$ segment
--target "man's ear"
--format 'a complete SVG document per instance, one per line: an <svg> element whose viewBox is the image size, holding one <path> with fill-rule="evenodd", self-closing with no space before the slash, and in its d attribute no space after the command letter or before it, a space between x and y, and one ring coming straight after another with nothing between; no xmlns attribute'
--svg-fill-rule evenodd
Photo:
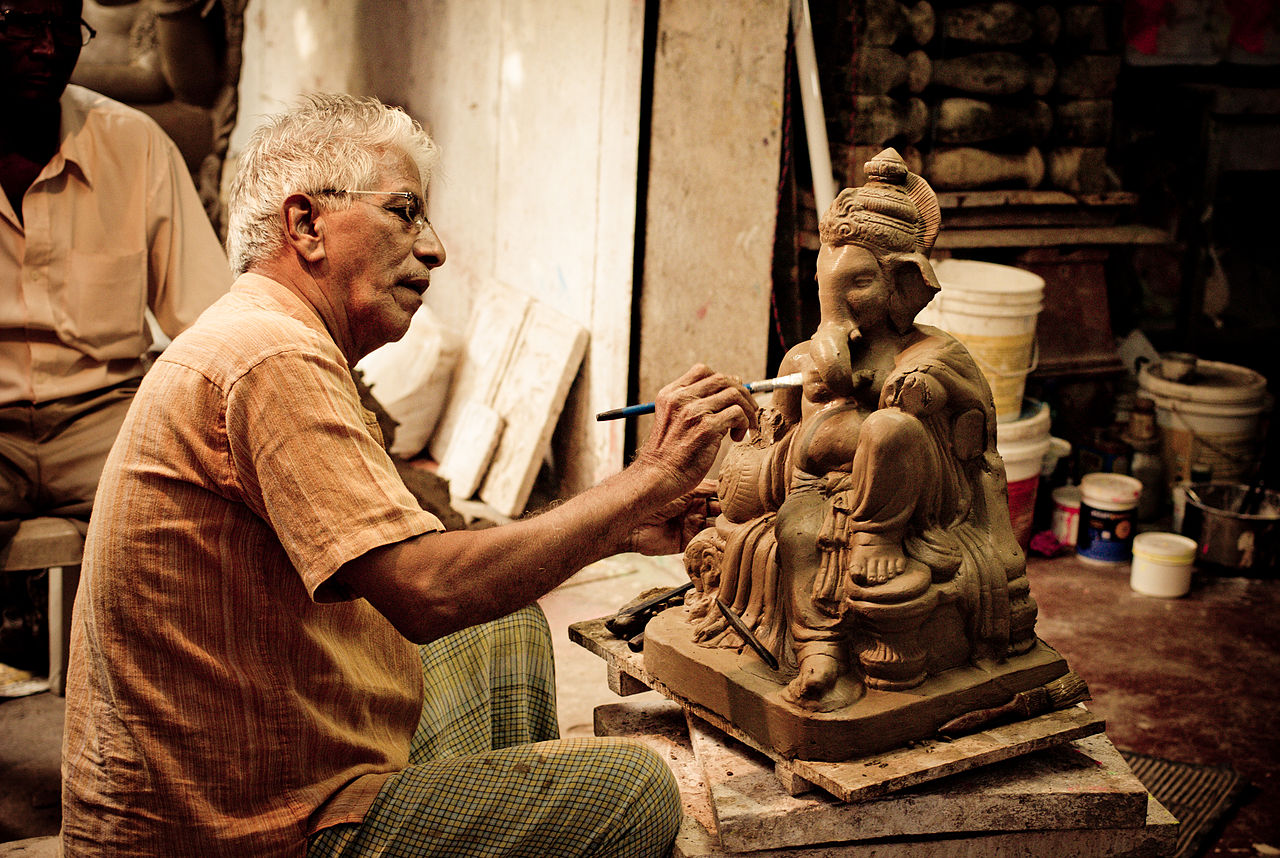
<svg viewBox="0 0 1280 858"><path fill-rule="evenodd" d="M292 193L282 202L282 217L286 242L303 258L312 263L320 261L325 255L323 225L319 217L315 201L308 195L301 193Z"/></svg>

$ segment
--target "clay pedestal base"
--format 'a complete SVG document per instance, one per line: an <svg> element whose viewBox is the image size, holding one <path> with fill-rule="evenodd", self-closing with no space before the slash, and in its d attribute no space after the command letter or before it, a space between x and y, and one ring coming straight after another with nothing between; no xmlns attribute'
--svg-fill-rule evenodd
<svg viewBox="0 0 1280 858"><path fill-rule="evenodd" d="M792 795L818 787L840 801L858 802L1074 741L1104 731L1104 719L1077 705L1027 720L1001 725L950 741L936 740L914 742L886 753L843 762L824 762L785 758L769 747L761 745L726 718L679 696L645 669L642 657L608 631L603 618L571 624L569 639L602 658L607 666L608 686L620 697L655 690L734 739L773 760L775 776Z"/></svg>
<svg viewBox="0 0 1280 858"><path fill-rule="evenodd" d="M783 700L781 693L791 678L770 670L752 652L702 647L693 642L683 607L675 607L652 619L645 630L644 669L682 701L689 701L726 719L758 744L776 751L782 758L816 761L842 761L876 754L934 735L938 727L961 714L1006 703L1018 692L1041 686L1068 673L1067 661L1041 640L1027 653L1000 663L985 661L948 670L907 691L867 690L865 696L850 705L830 712L814 713Z"/></svg>

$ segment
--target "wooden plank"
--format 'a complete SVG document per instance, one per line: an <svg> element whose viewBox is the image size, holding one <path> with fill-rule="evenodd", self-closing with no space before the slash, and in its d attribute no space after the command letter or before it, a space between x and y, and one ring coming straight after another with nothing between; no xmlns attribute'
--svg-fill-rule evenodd
<svg viewBox="0 0 1280 858"><path fill-rule="evenodd" d="M1141 225L1115 225L1117 226L1074 228L1028 228L948 230L944 227L935 246L938 249L950 249L996 247L1039 247L1101 245L1161 245L1169 243L1169 235L1162 230Z"/></svg>
<svg viewBox="0 0 1280 858"><path fill-rule="evenodd" d="M535 301L527 312L506 371L502 374L492 405L505 421L505 427L480 491L480 498L504 515L517 516L523 512L539 469L549 449L553 431L584 354L588 337L585 329L567 317Z"/></svg>
<svg viewBox="0 0 1280 858"><path fill-rule="evenodd" d="M466 400L460 405L452 438L439 462L439 474L449 480L450 495L455 498L472 498L486 473L498 444L504 425L502 416L487 404L474 400Z"/></svg>
<svg viewBox="0 0 1280 858"><path fill-rule="evenodd" d="M846 802L867 799L1072 741L1105 731L1105 719L1081 707L1073 707L1011 724L999 726L949 742L926 740L915 745L861 760L838 763L803 761L789 761L795 772Z"/></svg>
<svg viewBox="0 0 1280 858"><path fill-rule="evenodd" d="M491 405L502 378L507 373L531 300L528 295L497 282L490 284L492 297L476 305L468 326L468 331L445 408L429 443L432 458L441 461L447 452L468 402L476 402Z"/></svg>
<svg viewBox="0 0 1280 858"><path fill-rule="evenodd" d="M658 6L658 44L654 64L642 288L639 297L639 343L632 346L638 365L637 401L652 401L658 390L698 362L746 378L765 378L770 332L773 239L776 220L789 11L789 0L757 0L749 3L696 0L663 0ZM643 440L653 422L650 416L636 419L636 437Z"/></svg>
<svg viewBox="0 0 1280 858"><path fill-rule="evenodd" d="M939 204L944 212L944 223L946 212L954 210L980 208L1055 206L1096 207L1134 207L1139 199L1137 193L1120 191L1100 194L1076 195L1057 190L1009 190L980 190L941 192L937 193Z"/></svg>

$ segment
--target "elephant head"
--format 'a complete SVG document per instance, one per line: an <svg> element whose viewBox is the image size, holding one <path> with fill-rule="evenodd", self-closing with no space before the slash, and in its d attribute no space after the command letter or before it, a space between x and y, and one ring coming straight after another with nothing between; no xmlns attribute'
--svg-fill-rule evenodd
<svg viewBox="0 0 1280 858"><path fill-rule="evenodd" d="M846 189L838 195L820 221L819 230L823 246L819 260L819 297L822 321L810 341L810 355L824 384L838 395L850 395L853 389L851 345L861 336L863 327L886 324L897 336L908 332L917 314L940 288L928 257L940 225L940 212L935 194L923 179L909 171L897 152L889 148L866 164L868 183L859 189ZM852 245L866 252L840 253L840 249ZM875 288L851 287L850 283L872 283ZM854 274L839 266L859 268Z"/></svg>

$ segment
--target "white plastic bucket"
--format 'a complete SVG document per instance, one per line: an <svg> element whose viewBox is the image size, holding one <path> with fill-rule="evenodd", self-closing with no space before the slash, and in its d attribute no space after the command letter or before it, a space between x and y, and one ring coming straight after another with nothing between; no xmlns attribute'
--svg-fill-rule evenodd
<svg viewBox="0 0 1280 858"><path fill-rule="evenodd" d="M1011 523L1015 534L1021 546L1026 550L1030 540L1038 485L1044 461L1050 450L1053 440L1050 435L1050 414L1047 403L1028 401L1019 419L997 425L997 449L1004 462L1008 487L1008 504Z"/></svg>
<svg viewBox="0 0 1280 858"><path fill-rule="evenodd" d="M1020 419L1027 375L1034 367L1035 334L1037 318L1042 306L1044 280L1034 273L1010 266L965 259L944 259L933 265L942 289L917 317L917 321L938 327L952 334L965 345L978 364L991 387L998 423Z"/></svg>
<svg viewBox="0 0 1280 858"><path fill-rule="evenodd" d="M1137 503L1143 487L1140 481L1127 475L1100 472L1085 475L1080 482L1081 500L1076 545L1077 555L1084 559L1105 563L1124 563L1131 559Z"/></svg>
<svg viewBox="0 0 1280 858"><path fill-rule="evenodd" d="M1144 595L1166 598L1178 598L1189 592L1197 543L1188 537L1166 532L1146 532L1137 535L1133 541L1130 585L1133 590Z"/></svg>
<svg viewBox="0 0 1280 858"><path fill-rule="evenodd" d="M1156 402L1157 423L1161 431L1161 453L1169 486L1190 480L1193 465L1209 466L1214 481L1235 481L1246 475L1256 460L1260 420L1266 404L1266 378L1253 370L1236 365L1202 360L1196 362L1192 371L1177 381L1167 379L1160 360L1144 365L1139 372L1139 385L1143 394Z"/></svg>

